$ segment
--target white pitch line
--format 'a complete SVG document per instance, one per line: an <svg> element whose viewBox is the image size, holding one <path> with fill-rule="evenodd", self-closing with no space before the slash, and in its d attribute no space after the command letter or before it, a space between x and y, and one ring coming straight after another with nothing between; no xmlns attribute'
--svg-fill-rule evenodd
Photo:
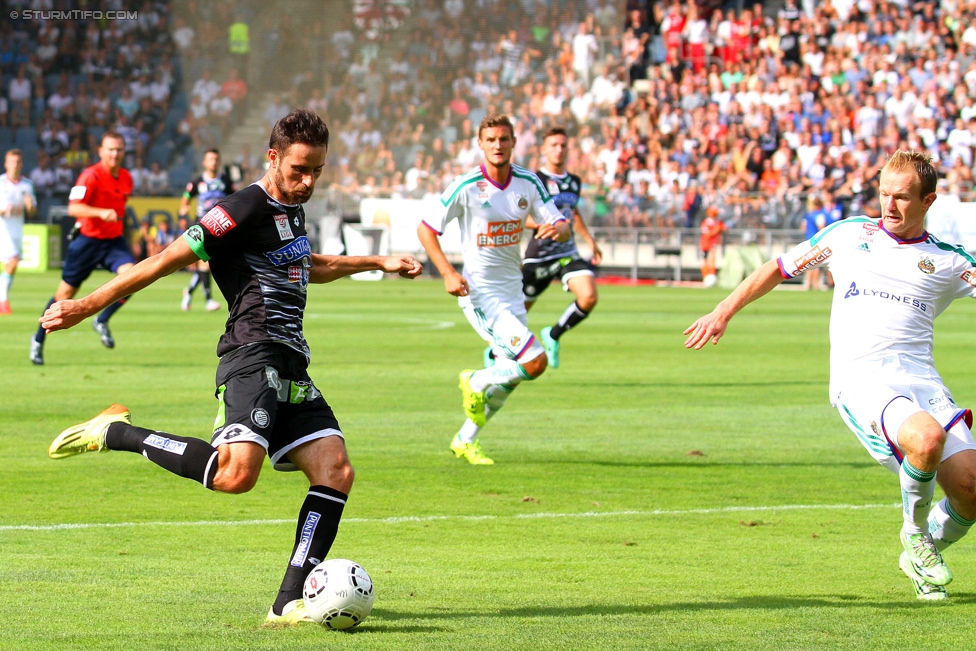
<svg viewBox="0 0 976 651"><path fill-rule="evenodd" d="M395 516L383 518L343 518L342 523L377 524L390 524L447 521L467 521L519 519L621 517L626 516L674 516L731 513L764 512L810 510L852 510L900 508L898 503L864 505L838 504L759 506L736 506L713 508L677 510L635 510L571 513L554 513L550 512L508 515L468 515ZM261 525L294 524L295 519L256 519L254 520L222 521L216 520L101 523L69 523L42 525L0 525L0 531L57 531L61 530L142 527L244 526Z"/></svg>

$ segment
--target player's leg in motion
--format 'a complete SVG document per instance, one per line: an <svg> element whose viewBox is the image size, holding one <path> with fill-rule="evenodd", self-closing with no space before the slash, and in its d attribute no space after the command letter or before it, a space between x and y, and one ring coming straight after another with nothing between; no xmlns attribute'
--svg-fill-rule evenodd
<svg viewBox="0 0 976 651"><path fill-rule="evenodd" d="M314 567L325 559L336 537L340 520L354 480L354 473L341 436L329 436L311 441L288 452L288 457L308 478L310 486L299 513L294 545L277 597L268 615L267 622L289 624L310 620L305 612L302 596L302 590L305 580Z"/></svg>
<svg viewBox="0 0 976 651"><path fill-rule="evenodd" d="M597 304L598 297L595 279L592 275L580 275L572 277L567 280L567 287L576 297L575 303L568 306L555 325L551 327L543 328L540 334L548 357L549 365L557 369L560 364L560 337L587 318Z"/></svg>
<svg viewBox="0 0 976 651"><path fill-rule="evenodd" d="M0 315L7 315L11 314L9 302L9 291L12 284L15 272L19 261L17 257L13 257L6 262L0 270Z"/></svg>
<svg viewBox="0 0 976 651"><path fill-rule="evenodd" d="M213 299L211 279L211 274L208 263L200 262L195 266L193 275L187 288L185 288L183 294L182 308L185 312L190 309L193 293L198 286L202 287L206 303L206 310L213 311L220 308L219 304Z"/></svg>
<svg viewBox="0 0 976 651"><path fill-rule="evenodd" d="M108 348L115 348L115 342L108 324L109 319L131 298L127 296L122 298L105 308L96 318L92 324L93 329L97 332L103 345ZM124 243L121 248L117 247L110 250L106 255L105 265L117 274L122 274L134 265L131 255Z"/></svg>
<svg viewBox="0 0 976 651"><path fill-rule="evenodd" d="M905 570L921 580L936 586L943 586L951 582L952 576L933 540L928 523L936 482L936 477L946 440L946 432L938 422L927 413L917 411L904 420L898 430L898 443L904 454L899 474L902 495L904 520L900 538L906 553L904 560L909 566ZM891 403L894 409L917 408L907 400L897 400Z"/></svg>
<svg viewBox="0 0 976 651"><path fill-rule="evenodd" d="M547 359L543 349L537 342L533 342L522 358L531 358L524 361L497 358L492 366L479 370L462 372L460 382L465 401L464 406L467 418L452 441L450 447L457 457L462 457L476 465L490 465L495 463L481 451L478 435L481 429L504 405L510 395L523 380L532 380L540 376L547 367Z"/></svg>
<svg viewBox="0 0 976 651"><path fill-rule="evenodd" d="M43 326L39 326L31 340L30 359L36 365L44 365L43 348L46 337L46 333ZM42 312L42 314L52 305L58 301L71 299L76 293L80 284L73 285L61 280L55 294L49 301ZM66 265L71 263L66 259ZM88 273L83 276L87 277Z"/></svg>

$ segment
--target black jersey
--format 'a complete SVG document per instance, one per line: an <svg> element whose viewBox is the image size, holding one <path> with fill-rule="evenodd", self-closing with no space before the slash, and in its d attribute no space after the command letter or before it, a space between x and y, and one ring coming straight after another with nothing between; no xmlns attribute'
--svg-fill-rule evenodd
<svg viewBox="0 0 976 651"><path fill-rule="evenodd" d="M577 208L580 202L581 181L580 177L566 172L561 176L552 176L540 169L536 173L545 186L552 198L558 210L566 217L572 229ZM532 238L529 243L524 256L524 262L542 262L567 257L578 257L579 253L572 236L565 242L556 242L556 240Z"/></svg>
<svg viewBox="0 0 976 651"><path fill-rule="evenodd" d="M209 179L201 174L192 179L185 188L184 195L188 200L197 197L197 219L199 220L221 200L232 194L233 183L227 173L222 173L218 177Z"/></svg>
<svg viewBox="0 0 976 651"><path fill-rule="evenodd" d="M302 206L282 204L272 198L259 183L255 183L219 202L182 236L201 259L209 261L212 274L230 309L225 330L218 343L217 354L221 356L242 346L259 342L274 342L284 344L302 353L308 361L310 354L302 326L312 254L305 227L305 214Z"/></svg>

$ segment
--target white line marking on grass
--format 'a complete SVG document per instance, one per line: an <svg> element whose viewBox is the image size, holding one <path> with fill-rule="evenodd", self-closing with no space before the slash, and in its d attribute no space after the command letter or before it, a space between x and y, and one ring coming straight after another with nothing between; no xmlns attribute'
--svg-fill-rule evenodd
<svg viewBox="0 0 976 651"><path fill-rule="evenodd" d="M383 518L343 518L342 523L379 524L390 524L447 521L466 521L520 519L620 517L631 516L675 516L709 514L811 510L852 510L900 508L900 503L854 505L842 504L756 506L735 506L712 508L673 510L635 510L571 513L537 513L506 515L467 515L396 516ZM241 526L261 525L294 524L295 519L255 519L251 520L223 521L217 520L102 523L71 523L40 525L0 525L0 531L56 531L60 530L141 527Z"/></svg>

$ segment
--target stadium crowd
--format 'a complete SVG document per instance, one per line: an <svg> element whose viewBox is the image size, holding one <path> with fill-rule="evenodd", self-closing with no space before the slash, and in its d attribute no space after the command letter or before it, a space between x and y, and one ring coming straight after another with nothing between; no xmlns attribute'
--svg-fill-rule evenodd
<svg viewBox="0 0 976 651"><path fill-rule="evenodd" d="M126 166L132 172L136 195L174 195L197 163L195 152L220 142L232 121L242 112L248 86L232 68L220 82L211 79L208 70L227 44L226 32L234 19L226 5L186 3L174 20L169 0L148 1L129 8L111 0L90 4L89 9L115 10L134 9L132 18L112 20L66 18L5 20L0 24L0 150L19 148L24 154L25 172L34 183L44 217L44 206L65 203L67 194L81 170L97 160L98 143L107 129L124 135L126 143ZM66 3L46 1L14 2L5 3L14 10L54 11L72 9ZM185 78L183 62L192 59L196 77ZM179 162L175 183L170 179L170 167ZM235 8L238 13L248 13L249 1Z"/></svg>
<svg viewBox="0 0 976 651"><path fill-rule="evenodd" d="M402 26L403 38L389 38L376 47L358 47L354 30L339 27L330 41L338 65L325 74L324 83L296 85L291 101L326 111L337 135L326 173L335 193L353 206L363 196L420 197L439 193L449 179L476 162L475 130L483 114L500 111L517 119L517 163L536 167L539 134L552 123L566 126L571 134L570 168L584 175L596 226L692 226L714 205L729 226L799 226L810 193L829 192L846 214L873 212L877 171L887 153L905 147L930 151L951 191L964 196L972 191L973 148L976 143L976 27L971 27L976 3L966 1L906 3L840 0L803 9L793 4L747 6L739 12L720 6L654 2L594 0L584 3L481 0L473 12L458 1L423 0Z"/></svg>
<svg viewBox="0 0 976 651"><path fill-rule="evenodd" d="M502 111L517 121L516 163L537 167L539 135L552 124L564 126L570 133L570 169L584 176L589 217L596 226L651 227L694 226L714 206L729 227L797 227L801 223L808 195L828 192L846 214L872 212L876 193L875 173L887 153L903 147L930 151L950 192L963 196L973 192L973 156L976 143L976 1L910 2L871 0L764 4L655 2L647 0L419 0L393 3L361 0L301 22L280 11L268 27L263 62L278 99L261 110L269 125L293 106L307 106L326 116L334 136L325 173L332 202L351 213L362 196L420 197L439 194L449 179L477 162L476 129L483 115ZM247 110L248 83L234 68L218 80L210 77L232 21L254 19L258 5L246 2L233 9L189 0L175 17L168 2L146 2L133 22L8 21L0 25L0 146L20 146L40 193L64 191L91 157L98 134L109 126L127 135L130 166L143 194L172 194L186 181L204 148L219 144ZM291 42L308 66L289 77L266 66Z"/></svg>

